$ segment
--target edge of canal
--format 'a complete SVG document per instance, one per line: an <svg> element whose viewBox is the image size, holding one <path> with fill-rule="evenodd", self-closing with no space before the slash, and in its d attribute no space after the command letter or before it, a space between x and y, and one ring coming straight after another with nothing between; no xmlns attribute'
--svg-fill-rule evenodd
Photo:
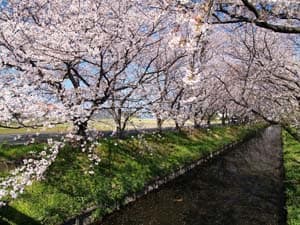
<svg viewBox="0 0 300 225"><path fill-rule="evenodd" d="M285 183L286 177L285 165L284 156L284 142L282 130L283 128L281 127L281 149L280 155L281 161L281 166L280 164L281 170L281 178L282 182L281 187L281 203L279 207L279 219L278 224L281 225L287 225L287 213L286 200L287 202L286 187Z"/></svg>

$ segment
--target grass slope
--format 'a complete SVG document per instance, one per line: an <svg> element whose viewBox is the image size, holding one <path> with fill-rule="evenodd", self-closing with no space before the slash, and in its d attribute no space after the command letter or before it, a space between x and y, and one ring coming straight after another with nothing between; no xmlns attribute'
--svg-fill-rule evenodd
<svg viewBox="0 0 300 225"><path fill-rule="evenodd" d="M288 220L288 225L300 225L300 143L298 142L291 136L286 132L283 132L284 148L284 159L286 186L286 195L287 199L286 201L288 216L287 214Z"/></svg>
<svg viewBox="0 0 300 225"><path fill-rule="evenodd" d="M90 164L85 154L75 149L68 147L61 151L57 160L48 171L45 181L36 182L31 186L27 188L26 192L8 206L8 207L0 209L0 224L11 224L24 225L45 224L50 225L59 224L71 216L77 215L83 210L95 205L99 206L99 209L94 212L94 217L99 218L112 210L113 206L116 202L122 202L126 195L141 190L146 183L154 179L155 177L165 175L183 165L191 162L218 149L224 145L235 141L240 140L253 133L258 127L243 126L239 127L236 126L232 127L216 127L209 130L196 130L177 133L178 132L166 132L162 134L150 134L146 135L142 138L136 137L129 137L123 140L113 139L109 138L101 140L97 150L102 160L100 164L94 168L95 176L88 173ZM23 154L27 154L25 150Z"/></svg>

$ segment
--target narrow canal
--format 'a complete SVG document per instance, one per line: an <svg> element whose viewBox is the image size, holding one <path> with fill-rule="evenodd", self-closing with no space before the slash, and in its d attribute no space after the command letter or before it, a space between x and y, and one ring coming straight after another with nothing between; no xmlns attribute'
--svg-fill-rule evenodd
<svg viewBox="0 0 300 225"><path fill-rule="evenodd" d="M102 223L97 223L103 225L275 225L284 224L282 168L281 128L274 126L268 128L259 136L236 148L220 158L213 160L208 164L196 168L191 172L165 185L158 191L151 193L119 211L105 218Z"/></svg>

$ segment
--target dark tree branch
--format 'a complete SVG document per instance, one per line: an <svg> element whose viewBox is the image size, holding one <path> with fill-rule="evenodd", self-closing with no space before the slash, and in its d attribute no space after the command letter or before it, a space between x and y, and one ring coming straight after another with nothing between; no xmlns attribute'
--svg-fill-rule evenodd
<svg viewBox="0 0 300 225"><path fill-rule="evenodd" d="M219 24L238 23L252 23L259 27L266 29L272 30L272 31L280 33L299 34L300 32L300 26L293 26L276 24L269 22L266 20L262 19L260 14L256 7L247 0L242 0L243 3L246 8L255 15L255 18L250 18L246 16L237 15L231 12L220 5L213 15L213 17L217 20L211 23L215 24ZM229 17L231 18L226 19L222 19L220 15L217 14L221 14ZM273 15L273 16L279 18L277 19L281 19L280 15ZM294 18L294 20L298 20L300 18Z"/></svg>

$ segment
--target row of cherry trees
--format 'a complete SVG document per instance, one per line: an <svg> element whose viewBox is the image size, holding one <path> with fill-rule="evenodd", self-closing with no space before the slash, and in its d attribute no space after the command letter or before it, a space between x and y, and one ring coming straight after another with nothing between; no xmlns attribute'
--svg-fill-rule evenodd
<svg viewBox="0 0 300 225"><path fill-rule="evenodd" d="M14 128L31 127L47 127L66 122L73 124L73 132L67 135L65 140L77 143L81 150L87 153L92 163L98 164L100 160L94 152L97 139L89 131L89 124L96 115L109 113L115 123L115 134L120 137L133 116L150 114L156 119L158 128L161 129L164 122L169 119L173 120L177 128L183 127L188 120L193 121L195 126L200 126L203 121L209 123L215 115L219 115L223 123L234 116L245 122L259 118L272 123L299 125L300 82L299 67L299 15L298 4L285 2L238 0L228 2L224 0L191 1L153 0L64 0L32 0L28 1L8 0L0 3L0 127ZM50 147L43 152L34 160L26 160L25 165L15 171L11 176L0 183L0 200L9 194L13 198L35 179L40 179L45 171L55 159L64 143L50 141Z"/></svg>

